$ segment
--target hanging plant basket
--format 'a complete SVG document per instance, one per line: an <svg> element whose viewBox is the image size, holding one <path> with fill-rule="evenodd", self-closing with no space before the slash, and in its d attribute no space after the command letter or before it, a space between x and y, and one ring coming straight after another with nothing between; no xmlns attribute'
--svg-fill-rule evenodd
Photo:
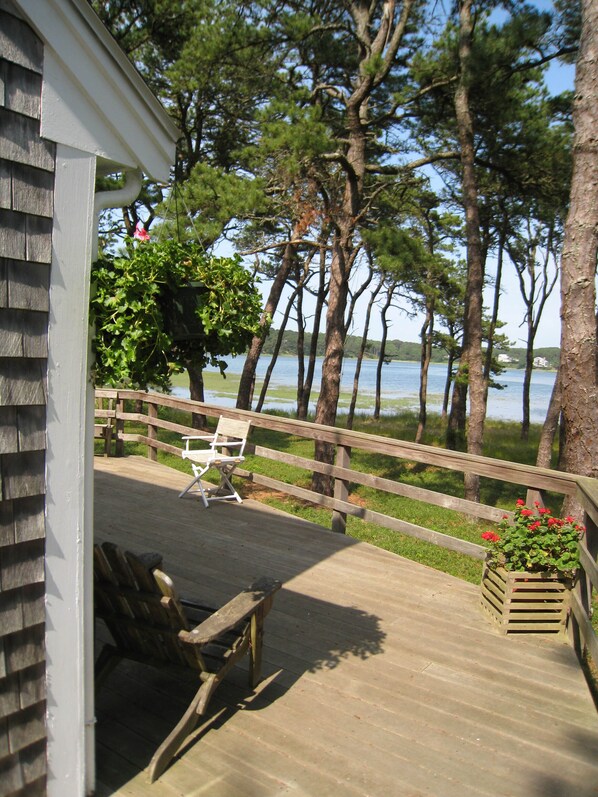
<svg viewBox="0 0 598 797"><path fill-rule="evenodd" d="M548 634L565 634L570 601L570 593L573 583L571 579L551 573L533 573L508 571L501 567L490 567L485 563L481 586L481 606L502 634L525 633Z"/></svg>
<svg viewBox="0 0 598 797"><path fill-rule="evenodd" d="M160 297L160 304L163 316L165 330L175 342L196 340L205 336L204 328L196 310L200 307L201 297L206 291L205 285L200 282L191 282L184 286L173 289L165 286Z"/></svg>

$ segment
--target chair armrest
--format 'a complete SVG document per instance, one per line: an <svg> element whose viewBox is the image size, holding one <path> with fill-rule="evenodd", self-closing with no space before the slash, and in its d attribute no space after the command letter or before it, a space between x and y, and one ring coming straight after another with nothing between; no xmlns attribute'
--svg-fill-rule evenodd
<svg viewBox="0 0 598 797"><path fill-rule="evenodd" d="M239 441L218 441L214 443L215 447L219 446L226 447L241 446L243 445L245 441L241 440L237 440Z"/></svg>
<svg viewBox="0 0 598 797"><path fill-rule="evenodd" d="M185 446L184 451L188 451L192 450L190 447L190 441L199 440L213 442L215 435L190 435L182 436L181 440L185 441Z"/></svg>
<svg viewBox="0 0 598 797"><path fill-rule="evenodd" d="M240 593L196 627L190 631L180 631L178 635L183 642L196 645L203 645L217 638L234 627L239 623L252 615L265 603L271 599L275 592L279 590L282 585L280 581L266 577L262 577Z"/></svg>
<svg viewBox="0 0 598 797"><path fill-rule="evenodd" d="M163 561L163 557L161 553L155 552L146 552L135 555L138 560L149 570L153 570L161 567Z"/></svg>

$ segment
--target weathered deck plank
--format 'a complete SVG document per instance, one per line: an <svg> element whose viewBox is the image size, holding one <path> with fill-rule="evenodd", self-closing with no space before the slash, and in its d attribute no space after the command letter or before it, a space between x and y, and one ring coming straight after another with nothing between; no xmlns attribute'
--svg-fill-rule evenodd
<svg viewBox="0 0 598 797"><path fill-rule="evenodd" d="M112 673L98 699L98 794L102 797L152 793L159 797L205 794L215 797L267 797L286 794L351 797L436 795L442 797L509 795L516 797L590 797L598 782L598 717L571 647L552 639L500 637L481 613L478 588L389 553L322 530L251 501L240 505L222 503L205 510L195 498L176 498L187 477L140 458L100 459L96 463L96 536L139 550L160 550L181 592L223 603L260 573L275 576L285 583L266 622L264 680L251 695L240 670L218 690L205 721L184 749L184 753L150 789L143 768L186 705L186 690L173 689L172 677L128 662Z"/></svg>

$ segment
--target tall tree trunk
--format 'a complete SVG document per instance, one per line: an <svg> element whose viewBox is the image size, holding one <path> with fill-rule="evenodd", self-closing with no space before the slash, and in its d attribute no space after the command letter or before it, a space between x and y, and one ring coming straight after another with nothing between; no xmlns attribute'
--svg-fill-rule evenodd
<svg viewBox="0 0 598 797"><path fill-rule="evenodd" d="M381 339L376 372L375 397L375 405L373 417L376 421L380 418L381 408L381 394L382 372L385 356L385 351L388 334L388 328L387 313L392 301L393 289L389 288L387 299L381 311L382 327L382 335Z"/></svg>
<svg viewBox="0 0 598 797"><path fill-rule="evenodd" d="M354 254L353 237L358 213L361 206L365 168L366 131L361 122L360 113L360 103L349 107L347 115L350 138L347 160L351 165L351 170L346 176L342 207L339 211L333 242L329 281L328 306L326 317L325 351L322 366L320 392L316 406L315 423L334 427L336 421L346 334L345 314L349 292L349 281ZM315 459L321 462L332 464L335 446L316 440L315 449ZM332 478L315 472L312 479L312 489L326 495L332 495Z"/></svg>
<svg viewBox="0 0 598 797"><path fill-rule="evenodd" d="M351 225L342 235L339 231L335 236L331 266L330 282L326 320L325 351L322 366L320 392L316 406L315 423L330 426L335 426L339 397L345 339L345 324L344 315L347 302L349 284L346 263L350 247L350 242L353 230ZM331 465L334 455L334 446L317 440L315 446L315 459ZM312 489L326 495L332 495L332 482L331 478L315 472L312 479Z"/></svg>
<svg viewBox="0 0 598 797"><path fill-rule="evenodd" d="M468 367L466 363L461 361L452 380L453 385L450 403L450 409L447 427L446 438L446 447L450 450L465 450L466 444L467 403L468 381Z"/></svg>
<svg viewBox="0 0 598 797"><path fill-rule="evenodd" d="M548 275L549 262L553 251L554 227L554 221L549 229L541 275L538 277L536 260L537 248L535 241L527 245L524 263L518 264L516 258L511 251L511 258L516 266L520 287L520 292L526 307L526 315L525 319L527 328L526 347L526 357L522 396L522 414L521 439L527 440L529 436L530 418L530 395L533 370L533 357L535 341L539 325L545 305L558 279L558 269L555 270L554 278L550 279ZM531 241L537 234L528 222L528 240ZM527 286L525 280L525 274L529 280Z"/></svg>
<svg viewBox="0 0 598 797"><path fill-rule="evenodd" d="M485 402L487 406L488 391L492 372L492 363L494 348L494 336L497 325L499 313L500 295L504 256L504 244L505 238L504 225L502 225L499 237L497 257L497 264L494 290L492 316L490 321L486 354L485 358L484 369Z"/></svg>
<svg viewBox="0 0 598 797"><path fill-rule="evenodd" d="M557 371L546 416L539 441L536 462L536 467L550 468L552 460L552 450L561 412L561 404L560 373Z"/></svg>
<svg viewBox="0 0 598 797"><path fill-rule="evenodd" d="M522 440L527 441L529 437L530 419L530 400L531 382L533 370L534 335L530 328L531 319L528 318L528 331L526 343L525 363L522 393L522 419L520 436Z"/></svg>
<svg viewBox="0 0 598 797"><path fill-rule="evenodd" d="M323 234L321 238L321 244L319 252L319 282L314 312L310 346L306 374L297 406L297 419L306 420L309 409L309 404L317 361L318 343L323 310L326 299L327 289L327 274L326 263L327 249L325 242L328 236Z"/></svg>
<svg viewBox="0 0 598 797"><path fill-rule="evenodd" d="M303 285L297 290L296 309L297 339L296 349L297 367L296 395L296 411L298 412L305 385L305 324L303 314ZM298 279L299 284L299 274Z"/></svg>
<svg viewBox="0 0 598 797"><path fill-rule="evenodd" d="M459 52L460 76L455 95L455 109L461 157L463 200L465 211L465 218L467 253L467 278L465 300L463 347L459 368L461 376L466 376L467 382L461 381L460 390L469 390L469 425L467 437L467 452L474 455L482 454L485 411L482 348L482 298L484 269L480 228L477 183L475 169L475 157L473 123L469 100L469 88L473 66L472 61L473 20L472 11L473 0L464 0L460 4ZM479 477L475 474L465 474L465 499L479 501Z"/></svg>
<svg viewBox="0 0 598 797"><path fill-rule="evenodd" d="M565 229L561 273L561 355L560 368L563 414L564 443L561 455L562 466L569 472L594 477L598 477L598 352L595 279L598 248L598 105L596 98L598 91L598 3L594 0L582 0L582 27L579 56L577 61L573 110L574 133L573 150L573 168L570 204ZM579 509L572 500L566 500L566 511L577 513Z"/></svg>
<svg viewBox="0 0 598 797"><path fill-rule="evenodd" d="M189 375L190 385L190 398L195 401L204 402L204 390L203 369L191 361L187 361L186 366ZM198 429L205 429L207 426L207 419L204 414L196 413L192 413L192 427Z"/></svg>
<svg viewBox="0 0 598 797"><path fill-rule="evenodd" d="M282 260L273 282L263 311L261 323L261 331L259 335L254 336L247 354L240 380L236 404L237 408L247 410L251 409L256 368L266 339L269 321L274 316L283 291L293 267L296 251L296 247L292 244L287 244L284 250Z"/></svg>
<svg viewBox="0 0 598 797"><path fill-rule="evenodd" d="M270 381L282 344L289 317L297 292L297 288L288 300L271 358L267 368L255 411L260 412L262 411Z"/></svg>
<svg viewBox="0 0 598 797"><path fill-rule="evenodd" d="M426 303L426 317L421 330L420 386L419 387L419 408L418 425L414 442L419 443L422 441L427 419L427 395L429 367L431 362L432 354L432 347L434 328L434 306L433 300Z"/></svg>
<svg viewBox="0 0 598 797"><path fill-rule="evenodd" d="M347 419L347 429L352 429L353 425L357 400L361 368L367 344L372 309L373 305L382 286L382 279L371 293L366 312L363 332L357 359L353 382L352 394Z"/></svg>
<svg viewBox="0 0 598 797"><path fill-rule="evenodd" d="M446 419L448 412L448 407L449 403L451 386L453 382L453 369L455 357L453 353L449 352L448 356L445 383L441 416L442 419Z"/></svg>

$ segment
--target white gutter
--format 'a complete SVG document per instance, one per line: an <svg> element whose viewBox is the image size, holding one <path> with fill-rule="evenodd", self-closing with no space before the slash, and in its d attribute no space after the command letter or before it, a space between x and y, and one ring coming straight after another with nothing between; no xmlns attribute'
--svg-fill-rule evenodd
<svg viewBox="0 0 598 797"><path fill-rule="evenodd" d="M130 205L138 196L141 190L143 177L143 172L139 169L122 172L125 174L125 184L122 188L111 190L96 192L94 200L94 229L92 258L92 262L97 259L98 251L98 238L99 216L102 210Z"/></svg>

